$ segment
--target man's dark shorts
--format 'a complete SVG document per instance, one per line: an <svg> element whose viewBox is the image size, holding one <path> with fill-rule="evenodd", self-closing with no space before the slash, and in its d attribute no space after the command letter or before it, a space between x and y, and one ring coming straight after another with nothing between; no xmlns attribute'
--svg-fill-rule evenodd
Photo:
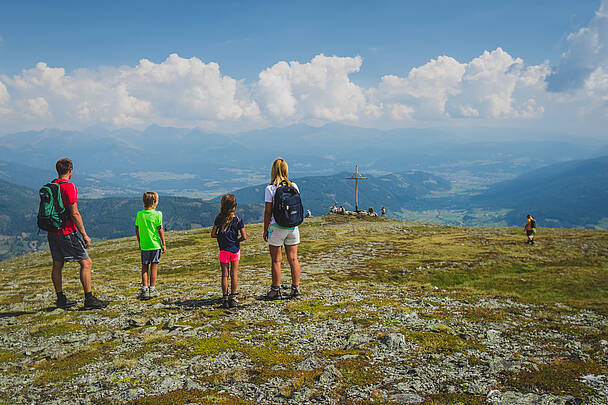
<svg viewBox="0 0 608 405"><path fill-rule="evenodd" d="M161 249L157 250L141 251L141 260L143 265L154 263L160 263Z"/></svg>
<svg viewBox="0 0 608 405"><path fill-rule="evenodd" d="M526 230L526 235L529 236L533 235L534 234L534 230Z"/></svg>
<svg viewBox="0 0 608 405"><path fill-rule="evenodd" d="M79 261L88 259L89 257L83 243L75 231L72 233L67 235L63 235L51 233L48 233L48 241L53 261Z"/></svg>

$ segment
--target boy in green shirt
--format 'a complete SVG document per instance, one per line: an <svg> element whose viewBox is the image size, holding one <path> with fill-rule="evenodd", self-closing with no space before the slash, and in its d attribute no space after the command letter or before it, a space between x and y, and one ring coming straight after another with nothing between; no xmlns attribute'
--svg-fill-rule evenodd
<svg viewBox="0 0 608 405"><path fill-rule="evenodd" d="M141 251L142 273L142 287L139 298L143 300L158 297L158 293L155 286L157 277L157 266L160 261L161 249L164 254L166 249L162 220L162 212L154 210L158 204L159 198L157 192L145 192L143 195L143 201L144 209L137 213L135 224L135 229L139 247Z"/></svg>

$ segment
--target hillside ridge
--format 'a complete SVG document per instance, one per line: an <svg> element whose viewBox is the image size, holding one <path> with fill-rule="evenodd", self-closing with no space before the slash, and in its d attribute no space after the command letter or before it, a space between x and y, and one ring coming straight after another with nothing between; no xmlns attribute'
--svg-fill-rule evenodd
<svg viewBox="0 0 608 405"><path fill-rule="evenodd" d="M93 260L93 282L96 295L112 300L109 307L102 311L62 310L53 308L54 295L49 277L50 259L48 252L37 252L2 262L0 276L0 399L12 403L89 401L95 403L337 403L510 403L606 403L608 366L608 232L590 230L540 229L535 247L526 245L520 228L464 228L372 218L356 218L336 215L307 219L301 227L302 300L260 301L270 282L270 261L259 224L246 224L249 239L243 243L239 278L241 307L224 311L217 306L220 292L216 242L209 237L209 228L167 232L168 250L159 267L160 299L142 302L136 299L139 279L139 253L133 237L94 243L89 252ZM82 301L76 265L68 265L64 273L64 288L69 297ZM288 271L283 284L289 289Z"/></svg>

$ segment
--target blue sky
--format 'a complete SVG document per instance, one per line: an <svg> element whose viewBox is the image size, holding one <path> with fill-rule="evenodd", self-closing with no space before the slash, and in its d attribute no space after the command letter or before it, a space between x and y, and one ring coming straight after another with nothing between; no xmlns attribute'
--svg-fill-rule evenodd
<svg viewBox="0 0 608 405"><path fill-rule="evenodd" d="M499 47L533 64L540 63L547 59L557 62L565 46L565 36L585 25L599 6L599 1L462 1L372 1L251 2L247 1L204 2L200 1L59 2L59 8L55 2L5 2L0 17L0 34L2 38L0 73L15 74L40 62L69 69L136 64L143 57L159 63L172 53L219 63L226 74L253 80L261 70L280 60L308 60L318 54L345 56L362 55L366 62L360 76L375 79L382 74L402 74L436 56L449 55L457 59L469 60L488 49Z"/></svg>
<svg viewBox="0 0 608 405"><path fill-rule="evenodd" d="M587 95L577 93L583 86L597 99L587 131L596 134L605 123L604 56L578 67L563 54L580 55L593 40L584 30L595 29L601 43L595 45L603 56L607 53L605 23L597 17L604 5L599 1L443 1L439 1L225 2L174 1L84 2L4 2L0 14L0 123L12 130L51 126L78 128L93 124L136 127L152 124L201 127L222 130L239 130L303 122L317 124L333 121L365 126L384 126L509 125L551 127L552 116L562 116L564 110L576 109ZM513 89L496 88L491 95L478 91L492 80L503 81L495 72L471 87L467 71L499 62ZM554 81L559 68L577 78L566 83L577 83L568 103L553 95L574 85L553 85L545 95L529 83ZM162 88L174 85L174 93L185 97L181 102L163 99ZM157 92L148 92L141 78L144 70L154 78ZM331 71L316 88L304 88L301 83L314 81L320 71ZM160 110L180 110L182 102L197 107L185 114L160 114ZM427 71L422 84L411 73L424 66ZM180 84L170 78L184 69L190 71ZM207 77L194 92L187 87L188 80L197 82L202 77ZM434 66L428 65L442 56L452 58ZM141 69L141 59L154 64L151 69ZM431 94L446 90L440 100L432 100ZM593 73L595 86L589 91L588 78ZM280 63L298 62L286 71ZM314 60L320 55L345 59ZM304 101L316 97L320 108ZM500 97L509 99L510 106L501 105ZM513 79L513 66L523 73ZM74 101L69 110L61 100ZM271 70L264 81L259 73ZM457 79L446 79L444 74L456 75ZM167 62L172 53L180 58ZM490 56L475 63L487 51ZM42 84L51 75L55 81ZM91 87L106 89L91 93ZM576 32L582 37L577 46ZM484 99L493 105L480 105ZM174 73L165 71L172 64ZM131 70L121 73L121 66Z"/></svg>

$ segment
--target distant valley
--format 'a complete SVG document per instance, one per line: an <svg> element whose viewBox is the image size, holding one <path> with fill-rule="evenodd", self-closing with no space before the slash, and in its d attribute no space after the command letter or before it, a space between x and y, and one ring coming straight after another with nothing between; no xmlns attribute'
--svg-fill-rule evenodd
<svg viewBox="0 0 608 405"><path fill-rule="evenodd" d="M0 259L36 249L45 243L46 237L37 233L35 220L38 204L37 188L55 177L54 163L58 157L70 156L75 164L74 182L79 189L79 203L89 233L95 238L103 239L127 236L133 234L133 217L141 205L142 191L154 190L162 194L159 209L163 211L169 229L178 230L210 225L217 211L221 194L231 191L237 195L240 213L248 223L262 221L263 190L268 181L271 161L278 156L286 157L290 166L290 176L300 186L304 205L316 216L325 214L334 201L348 209L354 209L354 182L346 179L353 171L356 162L367 179L359 183L359 208L380 210L383 205L391 218L467 226L521 226L527 212L535 215L540 227L579 227L608 229L608 209L605 203L608 191L608 156L608 147L593 141L566 142L529 138L522 135L513 140L510 134L496 134L480 143L480 133L473 134L469 140L451 137L449 132L427 129L408 129L385 131L333 124L320 127L302 125L236 134L215 134L195 130L152 126L143 131L92 128L82 132L54 130L32 131L0 137L0 176Z"/></svg>

